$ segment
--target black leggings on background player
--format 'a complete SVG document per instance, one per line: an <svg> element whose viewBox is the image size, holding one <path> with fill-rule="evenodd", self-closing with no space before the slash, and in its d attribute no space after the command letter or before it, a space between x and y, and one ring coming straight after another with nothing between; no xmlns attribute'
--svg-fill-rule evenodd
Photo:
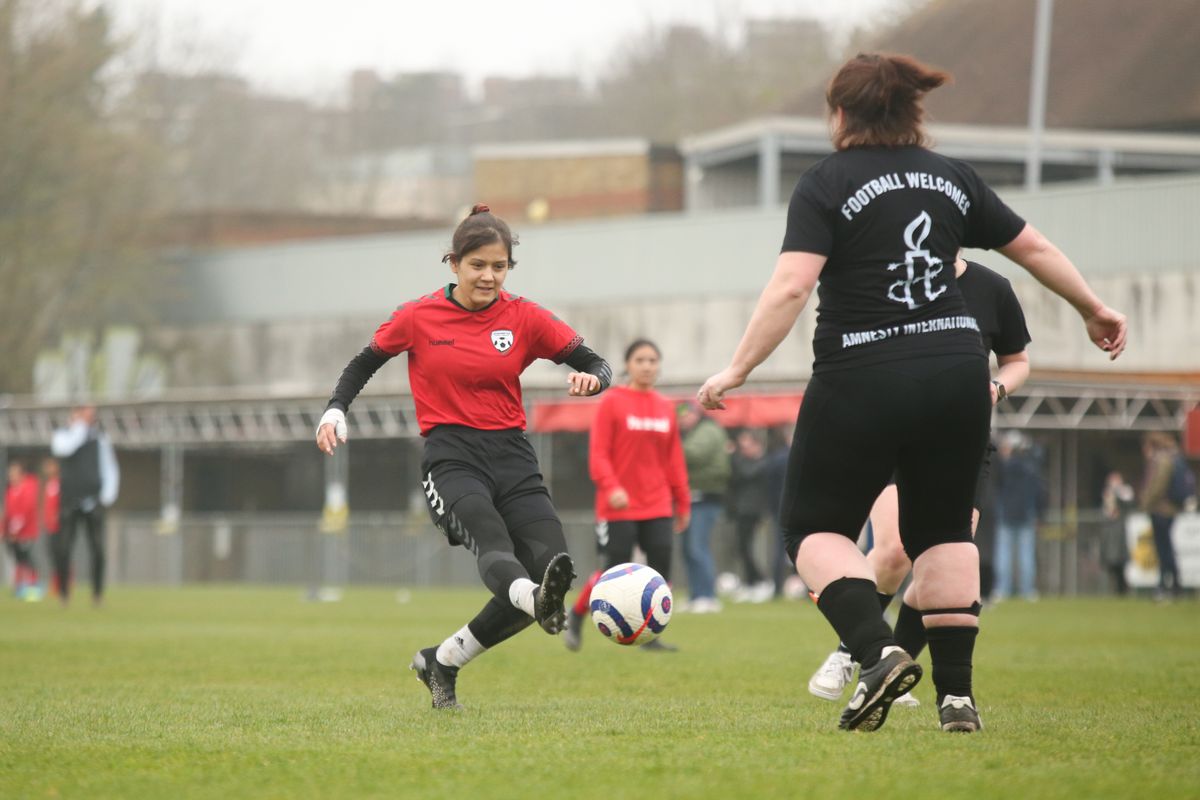
<svg viewBox="0 0 1200 800"><path fill-rule="evenodd" d="M526 436L519 376L532 361L542 357L572 367L567 382L570 396L598 394L610 383L611 369L567 324L533 302L501 290L514 264L512 250L515 240L507 224L480 205L457 227L445 258L458 281L398 308L377 330L370 344L345 367L317 429L317 446L329 455L347 436L345 411L373 374L392 357L407 352L410 384L422 435L426 437L422 465L422 486L433 521L451 545L466 547L475 556L481 580L493 595L476 617L437 646L423 648L413 656L412 669L431 692L433 708L457 708L456 682L459 669L490 648L537 622L547 633L558 634L565 623L564 597L575 575L561 525L544 484L534 451Z"/></svg>
<svg viewBox="0 0 1200 800"><path fill-rule="evenodd" d="M792 194L782 251L729 366L702 385L697 399L708 408L722 408L725 393L742 385L787 335L820 280L812 377L801 406L787 474L780 522L801 579L820 597L818 606L861 666L859 681L839 723L845 729L871 731L885 723L891 704L919 681L923 670L897 643L882 614L871 567L855 543L873 504L894 470L898 486L899 524L904 548L914 561L915 598L927 629L941 730L974 731L982 728L973 693L972 674L979 605L978 552L970 537L974 486L988 437L991 401L988 365L978 329L949 270L961 247L997 248L1077 308L1094 343L1115 358L1125 345L1125 317L1102 304L1067 257L1006 206L968 164L927 150L921 99L949 77L906 56L860 54L841 67L826 90L836 152L805 171Z"/></svg>

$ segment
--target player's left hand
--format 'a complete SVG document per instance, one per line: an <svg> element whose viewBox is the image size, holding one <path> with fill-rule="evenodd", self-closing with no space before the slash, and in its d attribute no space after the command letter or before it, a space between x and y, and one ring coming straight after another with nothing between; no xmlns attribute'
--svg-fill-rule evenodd
<svg viewBox="0 0 1200 800"><path fill-rule="evenodd" d="M600 389L600 381L598 377L589 373L573 372L568 375L568 394L571 396L589 396L597 393Z"/></svg>
<svg viewBox="0 0 1200 800"><path fill-rule="evenodd" d="M688 513L676 514L674 516L673 530L675 534L681 534L689 527L691 515L689 511Z"/></svg>
<svg viewBox="0 0 1200 800"><path fill-rule="evenodd" d="M697 401L705 408L709 410L725 410L724 397L726 392L744 385L745 377L735 373L731 368L727 368L709 378L697 392Z"/></svg>

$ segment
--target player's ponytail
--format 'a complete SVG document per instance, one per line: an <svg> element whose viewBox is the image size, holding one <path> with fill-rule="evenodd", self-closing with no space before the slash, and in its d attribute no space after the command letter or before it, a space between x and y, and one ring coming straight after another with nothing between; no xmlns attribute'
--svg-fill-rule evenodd
<svg viewBox="0 0 1200 800"><path fill-rule="evenodd" d="M922 100L925 94L950 80L949 73L930 67L909 56L881 54L859 54L844 64L831 81L825 97L831 114L843 110L842 123L833 135L833 143L838 150L859 146L878 146L893 147L929 144L923 126Z"/></svg>
<svg viewBox="0 0 1200 800"><path fill-rule="evenodd" d="M457 227L453 235L450 249L443 255L442 263L452 262L456 263L467 254L483 246L497 242L504 243L508 252L509 268L515 267L516 263L512 256L513 247L519 244L519 239L514 235L506 222L492 213L489 206L479 202L473 206L468 214Z"/></svg>

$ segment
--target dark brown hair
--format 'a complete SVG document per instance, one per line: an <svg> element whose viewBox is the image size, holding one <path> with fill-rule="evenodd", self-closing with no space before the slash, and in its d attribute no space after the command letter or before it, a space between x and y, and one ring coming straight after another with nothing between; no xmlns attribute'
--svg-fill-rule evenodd
<svg viewBox="0 0 1200 800"><path fill-rule="evenodd" d="M844 115L842 125L833 135L833 145L839 150L860 146L876 146L895 147L911 145L927 146L928 142L923 126L924 111L921 102L925 94L950 80L949 73L933 68L905 55L867 54L860 53L841 67L830 83L825 97L831 114L841 107Z"/></svg>
<svg viewBox="0 0 1200 800"><path fill-rule="evenodd" d="M459 224L452 237L451 249L443 255L443 263L451 261L456 263L465 255L483 246L497 242L503 243L507 247L509 267L515 267L516 263L512 256L513 247L519 243L518 239L511 231L507 223L502 219L492 214L487 204L476 204L466 218Z"/></svg>
<svg viewBox="0 0 1200 800"><path fill-rule="evenodd" d="M624 361L628 362L634 353L643 347L650 347L659 359L663 357L660 350L654 342L645 338L637 338L627 348L625 352Z"/></svg>

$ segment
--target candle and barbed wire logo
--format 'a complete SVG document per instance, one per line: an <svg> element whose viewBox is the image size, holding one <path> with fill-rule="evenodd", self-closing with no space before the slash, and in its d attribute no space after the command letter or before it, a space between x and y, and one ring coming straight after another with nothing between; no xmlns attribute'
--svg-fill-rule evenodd
<svg viewBox="0 0 1200 800"><path fill-rule="evenodd" d="M905 229L904 240L908 249L904 260L889 264L888 270L893 271L900 267L904 267L906 277L891 284L888 290L888 299L905 304L910 310L931 302L948 289L944 283L934 289L934 279L943 272L944 262L939 258L930 254L923 246L931 230L932 222L930 215L923 210ZM923 286L925 300L920 300L914 297L914 284L919 292ZM924 272L918 275L916 271L918 258L924 263Z"/></svg>

